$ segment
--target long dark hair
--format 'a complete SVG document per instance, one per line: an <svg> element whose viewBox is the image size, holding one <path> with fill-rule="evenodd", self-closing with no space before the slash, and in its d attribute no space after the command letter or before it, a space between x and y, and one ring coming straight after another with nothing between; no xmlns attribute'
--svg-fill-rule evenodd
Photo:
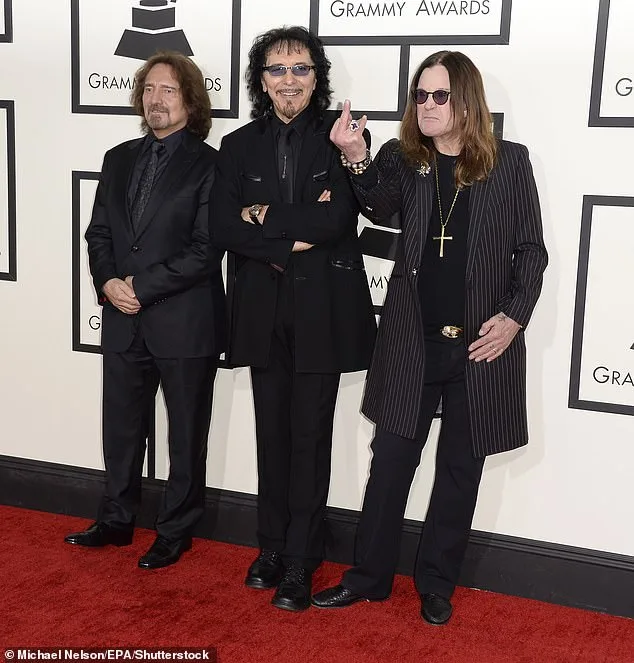
<svg viewBox="0 0 634 663"><path fill-rule="evenodd" d="M273 29L256 37L249 53L249 62L245 75L249 97L252 104L251 118L256 119L264 116L272 112L272 102L268 94L263 90L262 81L263 68L266 64L267 55L271 49L277 47L280 51L285 50L290 53L305 48L309 51L315 67L316 85L311 97L310 104L317 109L320 114L328 108L332 92L329 79L329 73L331 64L325 53L323 44L317 36L300 25Z"/></svg>
<svg viewBox="0 0 634 663"><path fill-rule="evenodd" d="M455 51L439 51L426 58L418 67L411 80L407 103L400 129L401 149L408 162L417 168L420 164L429 165L435 152L432 138L423 135L420 130L417 118L416 104L412 98L423 70L438 65L444 66L448 71L451 88L450 100L453 110L455 127L459 131L462 143L462 150L456 165L456 183L460 186L468 186L475 181L487 179L495 163L497 144L493 131L492 118L488 108L481 74L472 61L463 53Z"/></svg>
<svg viewBox="0 0 634 663"><path fill-rule="evenodd" d="M146 134L150 131L144 116L143 95L146 78L152 68L158 64L170 65L179 84L183 102L188 112L187 129L205 141L211 128L211 105L202 72L191 59L180 53L173 51L164 51L157 53L148 59L145 63L135 74L135 81L130 100L136 112L142 119L142 129Z"/></svg>

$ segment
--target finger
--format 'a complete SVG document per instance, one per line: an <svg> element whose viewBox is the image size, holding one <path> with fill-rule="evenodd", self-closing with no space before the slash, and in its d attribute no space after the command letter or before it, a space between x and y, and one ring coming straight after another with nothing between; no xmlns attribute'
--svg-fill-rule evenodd
<svg viewBox="0 0 634 663"><path fill-rule="evenodd" d="M487 356L485 361L490 362L497 359L503 353L506 348L505 346L496 346L495 349L490 352L488 358Z"/></svg>
<svg viewBox="0 0 634 663"><path fill-rule="evenodd" d="M365 128L368 120L367 115L364 114L358 121L359 125L359 133L362 135Z"/></svg>
<svg viewBox="0 0 634 663"><path fill-rule="evenodd" d="M319 195L318 202L325 202L330 200L330 191L326 189Z"/></svg>
<svg viewBox="0 0 634 663"><path fill-rule="evenodd" d="M475 362L479 362L485 360L489 361L491 359L496 358L500 354L501 346L493 343L489 343L489 344L480 349L480 350L473 353Z"/></svg>
<svg viewBox="0 0 634 663"><path fill-rule="evenodd" d="M341 117L342 126L347 127L352 118L351 117L351 102L347 98L344 102Z"/></svg>
<svg viewBox="0 0 634 663"><path fill-rule="evenodd" d="M125 307L126 309L130 309L135 307L139 305L135 297L118 297L115 304L118 308Z"/></svg>
<svg viewBox="0 0 634 663"><path fill-rule="evenodd" d="M477 363L494 356L494 352L486 348L479 351L477 351L469 355L469 359L474 361Z"/></svg>
<svg viewBox="0 0 634 663"><path fill-rule="evenodd" d="M477 350L485 346L492 341L488 338L483 337L478 339L469 345L468 349L470 353Z"/></svg>
<svg viewBox="0 0 634 663"><path fill-rule="evenodd" d="M135 294L133 288L130 283L126 282L123 282L121 286L121 294L126 297L133 299L135 298Z"/></svg>

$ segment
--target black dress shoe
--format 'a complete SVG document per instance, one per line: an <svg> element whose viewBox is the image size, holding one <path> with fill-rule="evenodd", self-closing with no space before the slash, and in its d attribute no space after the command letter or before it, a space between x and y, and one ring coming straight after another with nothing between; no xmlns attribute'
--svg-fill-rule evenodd
<svg viewBox="0 0 634 663"><path fill-rule="evenodd" d="M278 608L295 612L305 610L309 608L311 604L312 572L296 564L291 564L286 570L271 601L272 605Z"/></svg>
<svg viewBox="0 0 634 663"><path fill-rule="evenodd" d="M245 580L245 586L257 589L269 589L277 586L282 578L285 570L280 554L274 551L261 550L258 556L249 568Z"/></svg>
<svg viewBox="0 0 634 663"><path fill-rule="evenodd" d="M107 545L126 546L132 544L133 532L131 529L124 529L116 528L100 522L95 522L89 528L84 531L69 534L65 537L64 541L71 544L89 547L102 547Z"/></svg>
<svg viewBox="0 0 634 663"><path fill-rule="evenodd" d="M421 616L429 623L435 625L440 625L446 623L450 618L452 614L452 606L450 600L437 594L432 593L422 594L421 601Z"/></svg>
<svg viewBox="0 0 634 663"><path fill-rule="evenodd" d="M162 568L178 562L183 552L191 549L192 543L191 537L187 537L174 540L169 540L159 534L147 553L140 558L138 564L139 568L152 569Z"/></svg>
<svg viewBox="0 0 634 663"><path fill-rule="evenodd" d="M312 605L321 608L337 608L346 607L360 601L370 601L367 598L357 594L339 584L315 594L312 598Z"/></svg>

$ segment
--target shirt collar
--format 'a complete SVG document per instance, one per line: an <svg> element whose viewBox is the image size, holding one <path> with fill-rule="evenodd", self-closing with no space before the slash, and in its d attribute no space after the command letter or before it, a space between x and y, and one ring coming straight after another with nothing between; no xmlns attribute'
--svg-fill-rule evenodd
<svg viewBox="0 0 634 663"><path fill-rule="evenodd" d="M310 122L314 117L314 112L313 107L309 105L307 108L302 111L299 115L292 119L289 123L285 123L277 117L277 116L273 111L272 118L272 124L273 130L277 133L278 130L283 127L288 127L295 131L302 138Z"/></svg>
<svg viewBox="0 0 634 663"><path fill-rule="evenodd" d="M147 136L145 149L149 149L153 139L163 144L165 147L168 157L171 157L176 151L181 144L188 128L184 127L162 139L158 139L151 131Z"/></svg>

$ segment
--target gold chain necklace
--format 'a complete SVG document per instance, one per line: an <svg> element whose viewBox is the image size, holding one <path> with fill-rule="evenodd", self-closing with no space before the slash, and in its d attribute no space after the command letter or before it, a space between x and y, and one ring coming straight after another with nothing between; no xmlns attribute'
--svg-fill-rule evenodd
<svg viewBox="0 0 634 663"><path fill-rule="evenodd" d="M440 248L439 257L444 258L444 242L447 240L453 240L452 236L445 235L445 229L451 217L460 189L461 188L457 187L446 220L443 219L442 205L441 201L440 192L438 170L438 158L436 158L435 169L435 174L436 188L439 211L441 230L441 234L436 237L432 237L433 240L440 240Z"/></svg>

